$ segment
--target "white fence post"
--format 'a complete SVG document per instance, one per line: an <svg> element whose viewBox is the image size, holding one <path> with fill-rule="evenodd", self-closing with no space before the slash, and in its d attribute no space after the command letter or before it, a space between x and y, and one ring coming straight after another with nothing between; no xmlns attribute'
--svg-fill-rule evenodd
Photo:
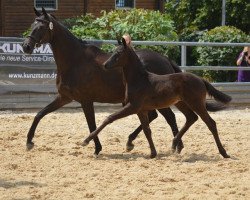
<svg viewBox="0 0 250 200"><path fill-rule="evenodd" d="M181 66L184 68L186 67L186 45L182 44L181 47ZM184 69L183 69L183 71L187 71Z"/></svg>

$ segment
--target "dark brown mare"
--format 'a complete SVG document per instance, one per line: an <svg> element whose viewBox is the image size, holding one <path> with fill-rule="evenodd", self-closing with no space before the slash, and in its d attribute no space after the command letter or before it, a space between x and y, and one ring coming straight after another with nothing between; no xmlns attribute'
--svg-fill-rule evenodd
<svg viewBox="0 0 250 200"><path fill-rule="evenodd" d="M50 43L53 52L57 67L57 78L56 83L58 91L58 95L54 101L40 111L35 117L27 136L27 148L31 149L34 144L32 140L34 136L36 128L40 120L46 115L75 100L81 104L87 121L90 132L94 131L96 128L95 116L93 102L110 103L122 103L124 100L125 88L121 69L117 69L106 71L102 68L102 63L109 58L110 54L105 53L95 46L87 43L78 39L74 36L61 24L53 16L49 14L43 9L42 14L35 10L37 17L33 25L31 34L24 40L23 47L24 52L31 54L35 46L44 43ZM140 50L136 52L140 58L145 68L150 71L159 74L165 74L181 72L179 67L165 57L155 52L147 50ZM171 127L174 135L178 132L175 116L173 112L168 108L158 110L165 118ZM137 136L142 129L140 125L129 137L127 144L127 149L132 151L133 147L132 142ZM98 138L94 138L95 146L95 155L101 151L102 147ZM150 122L157 117L156 111L153 111L149 113ZM178 148L179 153L184 146L181 142Z"/></svg>
<svg viewBox="0 0 250 200"><path fill-rule="evenodd" d="M149 126L148 111L154 109L158 109L168 107L175 104L180 101L184 102L189 108L190 118L198 120L198 114L205 123L213 135L220 153L225 158L229 158L229 157L222 145L218 134L215 121L210 116L207 111L212 106L214 111L226 108L221 105L231 102L231 97L217 90L209 83L203 79L190 73L180 73L165 75L157 75L149 72L144 69L142 64L135 52L130 46L126 44L126 41L122 38L123 45L119 46L111 57L103 64L106 69L112 69L118 67L123 66L123 71L126 84L126 93L125 95L127 104L120 110L107 118L100 127L99 127L86 138L83 145L87 145L106 125L116 120L133 114L137 114L139 118L151 150L150 158L154 158L157 154L151 135L151 130ZM181 138L188 129L194 122L193 119L192 123L186 124L174 138L172 146L174 152L178 143L180 142ZM223 104L216 103L210 104L206 103L206 94L208 94Z"/></svg>

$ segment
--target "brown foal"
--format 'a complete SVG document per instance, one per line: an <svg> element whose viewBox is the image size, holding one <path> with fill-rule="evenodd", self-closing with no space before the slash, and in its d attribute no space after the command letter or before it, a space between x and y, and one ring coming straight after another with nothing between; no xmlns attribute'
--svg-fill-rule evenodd
<svg viewBox="0 0 250 200"><path fill-rule="evenodd" d="M193 120L188 120L181 130L176 135L173 140L172 147L173 151L176 151L176 148L182 137L189 128L198 118L199 115L212 133L220 153L225 158L230 158L220 141L215 121L210 116L207 111L208 110L218 111L225 108L224 104L231 102L231 97L217 90L209 83L205 80L197 76L190 73L181 73L166 75L157 75L146 71L132 47L127 45L124 39L121 40L123 44L119 46L110 58L104 63L104 66L107 70L121 66L123 67L124 78L126 83L126 91L125 98L126 105L122 109L115 113L110 115L101 125L84 140L83 146L87 145L90 141L95 138L104 127L116 120L133 114L137 114L140 120L144 132L150 146L151 152L150 158L154 158L157 154L151 135L151 130L149 126L148 111L155 109L164 108L174 105L180 102L189 109L186 116L187 119L191 118ZM206 103L206 97L207 93L217 101L221 102L223 104L213 103Z"/></svg>

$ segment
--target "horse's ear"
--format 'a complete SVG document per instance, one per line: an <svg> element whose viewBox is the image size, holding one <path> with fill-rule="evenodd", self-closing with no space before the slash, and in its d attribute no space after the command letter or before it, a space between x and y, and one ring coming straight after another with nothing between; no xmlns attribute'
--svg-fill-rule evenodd
<svg viewBox="0 0 250 200"><path fill-rule="evenodd" d="M45 9L44 8L43 6L42 9L42 13L44 14L45 18L49 19L49 17Z"/></svg>
<svg viewBox="0 0 250 200"><path fill-rule="evenodd" d="M55 15L51 14L50 15L55 19L56 21L56 19Z"/></svg>
<svg viewBox="0 0 250 200"><path fill-rule="evenodd" d="M34 11L37 17L41 16L41 14L34 6Z"/></svg>
<svg viewBox="0 0 250 200"><path fill-rule="evenodd" d="M127 47L127 43L125 39L122 37L122 42L124 47L126 48Z"/></svg>

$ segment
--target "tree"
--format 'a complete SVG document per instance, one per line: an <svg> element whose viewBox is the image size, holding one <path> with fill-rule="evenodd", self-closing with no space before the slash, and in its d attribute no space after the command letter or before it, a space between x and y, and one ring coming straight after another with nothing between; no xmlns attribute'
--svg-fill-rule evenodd
<svg viewBox="0 0 250 200"><path fill-rule="evenodd" d="M177 28L177 32L180 34L187 29L198 30L211 29L221 25L222 11L222 0L166 0L165 7L165 12L169 14L174 19L175 27ZM250 9L250 5L247 0L226 0L226 25L235 27L249 34L250 21L249 18Z"/></svg>

